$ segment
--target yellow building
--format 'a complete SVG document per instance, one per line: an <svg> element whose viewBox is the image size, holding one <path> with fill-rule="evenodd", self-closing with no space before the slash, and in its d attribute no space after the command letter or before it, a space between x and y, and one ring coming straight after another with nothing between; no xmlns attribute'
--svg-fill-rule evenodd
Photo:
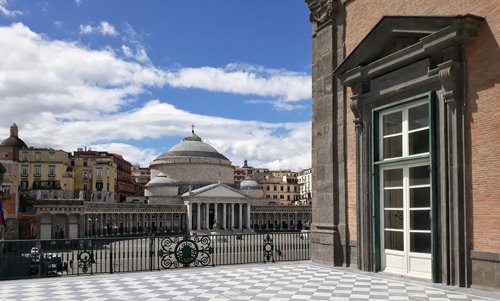
<svg viewBox="0 0 500 301"><path fill-rule="evenodd" d="M83 199L90 201L105 202L115 202L115 196L117 172L117 165L113 162L113 158L101 156L80 156L71 158L71 165L74 169L74 190L75 198L80 198L81 190Z"/></svg>
<svg viewBox="0 0 500 301"><path fill-rule="evenodd" d="M297 179L298 173L289 171L270 171L270 174L266 183L258 183L263 187L264 193L264 198L279 199L281 205L290 205L295 203L295 201L299 200L299 195L300 193L298 181Z"/></svg>
<svg viewBox="0 0 500 301"><path fill-rule="evenodd" d="M73 184L73 174L72 169L69 165L69 153L62 150L55 150L51 148L34 148L32 147L19 150L19 166L18 171L21 189L28 190L31 196L38 199L57 198L73 198L74 185Z"/></svg>

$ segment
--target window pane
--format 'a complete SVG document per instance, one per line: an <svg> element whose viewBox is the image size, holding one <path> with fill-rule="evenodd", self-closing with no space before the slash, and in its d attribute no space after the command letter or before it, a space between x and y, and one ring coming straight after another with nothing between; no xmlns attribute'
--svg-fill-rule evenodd
<svg viewBox="0 0 500 301"><path fill-rule="evenodd" d="M431 230L430 210L411 210L410 213L410 230Z"/></svg>
<svg viewBox="0 0 500 301"><path fill-rule="evenodd" d="M383 141L383 159L399 157L402 157L402 136L393 136L395 137L384 138Z"/></svg>
<svg viewBox="0 0 500 301"><path fill-rule="evenodd" d="M387 208L403 208L403 190L401 189L392 189L390 190L384 190L384 207Z"/></svg>
<svg viewBox="0 0 500 301"><path fill-rule="evenodd" d="M398 133L402 133L402 111L398 112L397 112L389 114L383 116L383 134L384 136Z"/></svg>
<svg viewBox="0 0 500 301"><path fill-rule="evenodd" d="M385 210L384 213L384 226L385 228L398 229L403 229L404 223L404 218L403 211L401 210Z"/></svg>
<svg viewBox="0 0 500 301"><path fill-rule="evenodd" d="M403 185L403 169L394 169L390 170L384 170L384 187L402 187Z"/></svg>
<svg viewBox="0 0 500 301"><path fill-rule="evenodd" d="M423 165L425 166L420 166L411 168L409 169L410 173L410 186L417 185L421 185L430 184L429 166L427 165Z"/></svg>
<svg viewBox="0 0 500 301"><path fill-rule="evenodd" d="M426 130L419 131L417 132L409 133L409 155L413 155L418 154L425 153L429 152L429 131L428 129Z"/></svg>
<svg viewBox="0 0 500 301"><path fill-rule="evenodd" d="M431 234L429 233L410 233L410 252L427 253L431 253Z"/></svg>
<svg viewBox="0 0 500 301"><path fill-rule="evenodd" d="M431 191L430 187L423 187L421 188L410 188L410 207L413 208L426 207L430 207L431 205Z"/></svg>
<svg viewBox="0 0 500 301"><path fill-rule="evenodd" d="M389 249L396 250L404 251L404 233L402 232L389 231L385 231L384 240L385 249Z"/></svg>
<svg viewBox="0 0 500 301"><path fill-rule="evenodd" d="M424 187L422 188L410 188L409 192L410 198L410 207L412 208L425 207L430 207L430 187Z"/></svg>
<svg viewBox="0 0 500 301"><path fill-rule="evenodd" d="M429 109L428 104L424 104L419 106L411 108L408 111L409 125L409 129L410 131L416 129L429 126Z"/></svg>

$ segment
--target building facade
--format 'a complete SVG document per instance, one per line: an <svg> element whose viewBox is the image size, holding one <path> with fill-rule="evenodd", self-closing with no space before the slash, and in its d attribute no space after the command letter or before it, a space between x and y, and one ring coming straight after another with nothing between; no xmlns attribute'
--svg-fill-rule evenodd
<svg viewBox="0 0 500 301"><path fill-rule="evenodd" d="M4 213L4 217L6 220L6 225L3 229L3 238L8 239L17 239L19 236L18 230L19 196L19 186L20 182L19 173L19 150L28 146L19 137L19 133L18 126L14 123L10 129L10 136L0 143L0 164L4 170L3 179L0 189L2 193L1 200Z"/></svg>
<svg viewBox="0 0 500 301"><path fill-rule="evenodd" d="M500 288L500 234L497 173L500 156L496 151L500 138L497 130L500 68L500 1L468 1L354 0L346 1L324 0L305 0L311 12L312 34L313 115L312 122L312 181L313 197L312 260L326 264L351 266L365 271L394 273L407 277L422 278L449 285Z"/></svg>
<svg viewBox="0 0 500 301"><path fill-rule="evenodd" d="M260 184L263 188L265 198L279 201L280 205L290 205L295 204L295 202L299 200L300 186L298 182L298 173L289 171L270 171L268 176L266 182Z"/></svg>
<svg viewBox="0 0 500 301"><path fill-rule="evenodd" d="M302 170L299 174L297 178L299 186L300 194L299 198L299 202L307 204L311 204L312 200L312 168Z"/></svg>

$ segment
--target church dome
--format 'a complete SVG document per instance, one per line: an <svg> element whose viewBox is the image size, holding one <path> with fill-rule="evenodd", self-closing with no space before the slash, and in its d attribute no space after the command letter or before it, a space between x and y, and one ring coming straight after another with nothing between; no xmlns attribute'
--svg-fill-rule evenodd
<svg viewBox="0 0 500 301"><path fill-rule="evenodd" d="M239 190L256 189L262 189L262 188L258 183L254 181L251 177L247 176L239 185Z"/></svg>
<svg viewBox="0 0 500 301"><path fill-rule="evenodd" d="M10 131L10 136L1 143L0 146L14 147L19 148L27 148L27 146L23 140L21 140L18 136L18 128L16 124L15 123L11 126Z"/></svg>
<svg viewBox="0 0 500 301"><path fill-rule="evenodd" d="M177 184L176 184L164 174L162 173L160 173L159 175L145 185L145 187L152 187L171 186L177 186Z"/></svg>
<svg viewBox="0 0 500 301"><path fill-rule="evenodd" d="M203 142L201 138L195 134L193 130L191 135L184 138L183 141L177 144L171 148L166 152L157 157L155 160L171 158L182 157L192 157L213 158L217 159L228 160L225 156L219 153L216 149L209 145Z"/></svg>

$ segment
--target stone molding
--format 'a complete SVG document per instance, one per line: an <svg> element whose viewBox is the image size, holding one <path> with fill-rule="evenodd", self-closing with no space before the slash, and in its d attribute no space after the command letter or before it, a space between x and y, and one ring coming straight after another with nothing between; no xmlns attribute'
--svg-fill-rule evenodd
<svg viewBox="0 0 500 301"><path fill-rule="evenodd" d="M464 164L466 141L462 140L464 134L463 101L467 80L463 69L465 47L476 37L483 18L471 15L451 17L384 17L347 58L337 68L334 73L343 85L352 88L351 109L355 117L356 131L356 153L357 243L357 265L360 270L372 271L376 268L378 259L373 252L375 243L372 207L374 199L373 192L372 165L372 109L425 93L436 92L436 126L435 131L438 148L437 159L437 186L439 201L438 234L441 241L440 249L436 249L439 258L438 265L433 266L433 281L451 285L464 286L470 284L469 261L467 247L468 238L467 211L468 196L466 180L467 168ZM383 50L385 39L392 39L391 34L406 26L404 18L412 19L415 31L428 29L431 33L420 38L412 45L381 57L376 53ZM378 42L379 46L370 46Z"/></svg>
<svg viewBox="0 0 500 301"><path fill-rule="evenodd" d="M333 18L335 11L337 7L337 3L336 0L305 0L308 6L311 11L309 19L311 23L324 23L329 20Z"/></svg>

